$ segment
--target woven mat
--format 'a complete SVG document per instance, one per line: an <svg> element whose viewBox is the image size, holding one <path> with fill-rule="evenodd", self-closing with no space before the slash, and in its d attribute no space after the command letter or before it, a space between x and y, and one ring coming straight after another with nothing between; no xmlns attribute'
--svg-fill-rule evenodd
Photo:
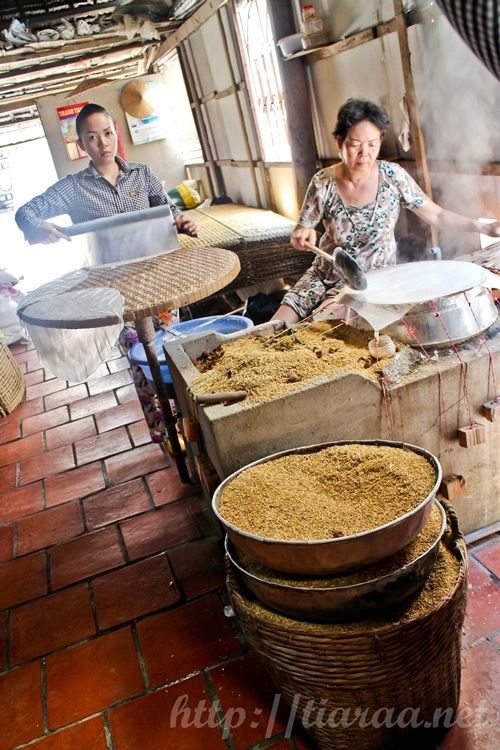
<svg viewBox="0 0 500 750"><path fill-rule="evenodd" d="M200 209L193 209L189 213L197 224L199 238L191 238L185 235L179 235L179 240L182 247L197 247L209 243L213 243L220 247L230 248L235 251L257 247L266 244L282 244L289 247L289 238L294 225L292 221L271 211L234 204L223 204Z"/></svg>
<svg viewBox="0 0 500 750"><path fill-rule="evenodd" d="M55 306L58 294L70 288L74 291L98 287L113 287L121 293L124 299L123 318L127 320L140 319L197 301L209 296L227 285L238 275L240 268L238 257L231 251L216 247L204 247L174 252L123 265L90 268L68 274L35 290L36 298L45 298L51 294ZM25 305L26 315L32 316L34 306ZM107 319L104 315L100 325L108 325ZM44 325L44 320L39 320L37 325ZM62 328L64 320L58 323ZM24 317L22 309L19 316Z"/></svg>

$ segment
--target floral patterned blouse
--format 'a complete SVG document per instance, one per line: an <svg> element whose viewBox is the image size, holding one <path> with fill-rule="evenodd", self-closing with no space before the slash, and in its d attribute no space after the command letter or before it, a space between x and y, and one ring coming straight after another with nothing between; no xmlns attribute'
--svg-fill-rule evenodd
<svg viewBox="0 0 500 750"><path fill-rule="evenodd" d="M314 227L322 220L325 231L320 240L319 247L327 252L332 253L335 247L340 246L355 258L365 272L396 263L396 242L394 232L401 205L412 210L418 209L427 202L428 198L412 177L399 165L385 161L378 161L379 183L376 200L361 207L345 205L338 190L332 166L320 171L311 180L301 210L298 226ZM295 286L284 296L283 303L291 307L303 318L310 314L315 307L321 303L328 290L341 284L330 262L317 257L312 265Z"/></svg>

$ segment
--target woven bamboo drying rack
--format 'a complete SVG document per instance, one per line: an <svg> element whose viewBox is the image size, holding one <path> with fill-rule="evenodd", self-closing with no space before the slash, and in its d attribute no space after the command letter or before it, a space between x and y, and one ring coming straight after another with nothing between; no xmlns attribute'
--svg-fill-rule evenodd
<svg viewBox="0 0 500 750"><path fill-rule="evenodd" d="M308 624L287 618L276 621L268 617L264 605L251 606L253 600L244 593L227 561L227 583L231 602L247 640L260 656L279 690L288 704L297 708L297 717L305 716L309 700L324 708L324 715L339 718L339 711L350 709L349 718L353 718L355 710L367 708L368 717L380 708L393 708L394 718L406 709L419 707L421 719L432 722L438 708L455 713L459 701L461 660L461 634L465 613L467 558L464 540L459 530L455 512L444 502L449 525L443 541L460 562L460 574L452 591L429 613L406 622L395 622L373 630L337 631L318 624L313 630ZM308 729L322 750L382 750L409 746L408 728L384 726L362 726L354 721L351 726L315 726Z"/></svg>
<svg viewBox="0 0 500 750"><path fill-rule="evenodd" d="M298 252L290 246L290 236L295 222L271 211L234 204L223 204L201 209L193 209L189 213L198 226L198 239L184 235L178 237L182 248L194 248L209 244L232 250L238 255L242 271L228 289L240 288L279 278L293 278L301 275L311 265L313 258L309 253Z"/></svg>
<svg viewBox="0 0 500 750"><path fill-rule="evenodd" d="M42 327L68 329L91 328L116 324L118 320L115 312L110 312L108 304L94 312L92 317L82 315L82 302L75 293L82 290L109 287L119 290L123 298L123 320L135 320L139 340L144 346L159 402L162 409L173 456L176 462L181 480L190 482L175 426L176 419L172 412L153 341L155 333L152 316L177 307L195 302L220 290L236 277L240 268L238 257L231 251L215 247L202 247L176 251L121 265L98 266L69 273L55 281L42 286L29 295L18 309L19 318L28 324Z"/></svg>
<svg viewBox="0 0 500 750"><path fill-rule="evenodd" d="M112 287L118 289L124 299L123 316L125 320L139 320L204 298L220 290L236 277L240 269L238 257L230 251L216 247L198 247L164 254L121 265L98 266L67 274L38 288L33 294L33 300L56 300L58 295L76 291L100 287ZM32 317L29 303L20 309L20 316L25 322L52 327L76 327L73 322L79 318L80 310L76 309L73 318L70 310L65 320L60 316L51 319L50 314L42 320L40 316ZM104 315L95 325L108 325L116 321Z"/></svg>
<svg viewBox="0 0 500 750"><path fill-rule="evenodd" d="M8 347L0 342L0 417L5 416L13 411L21 401L23 397L25 389L25 383L23 375Z"/></svg>

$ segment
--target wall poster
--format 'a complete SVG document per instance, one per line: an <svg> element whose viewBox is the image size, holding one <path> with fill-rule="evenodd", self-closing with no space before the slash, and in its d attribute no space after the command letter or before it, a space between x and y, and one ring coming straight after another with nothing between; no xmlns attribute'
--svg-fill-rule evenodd
<svg viewBox="0 0 500 750"><path fill-rule="evenodd" d="M134 145L138 145L165 138L165 124L159 112L155 112L153 115L143 118L137 118L125 112L125 115L129 129L132 142Z"/></svg>
<svg viewBox="0 0 500 750"><path fill-rule="evenodd" d="M80 103L64 105L56 108L60 124L61 132L65 143L68 159L73 160L88 158L86 153L80 148L77 142L78 138L76 130L76 118L80 111L89 102L80 102Z"/></svg>

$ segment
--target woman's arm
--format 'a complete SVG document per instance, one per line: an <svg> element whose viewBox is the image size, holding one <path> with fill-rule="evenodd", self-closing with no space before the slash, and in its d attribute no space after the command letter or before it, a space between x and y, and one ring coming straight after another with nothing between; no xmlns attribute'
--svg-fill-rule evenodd
<svg viewBox="0 0 500 750"><path fill-rule="evenodd" d="M444 209L429 199L428 199L424 205L412 210L416 215L432 226L448 229L454 229L458 231L482 233L494 237L500 237L500 221L496 220L492 222L484 222L480 220L470 218L449 210Z"/></svg>
<svg viewBox="0 0 500 750"><path fill-rule="evenodd" d="M73 194L73 187L72 176L67 176L50 187L43 193L35 197L19 208L14 217L18 226L24 234L27 241L31 244L41 243L48 244L64 239L69 240L70 238L59 230L56 226L46 220L52 217L69 213L69 207Z"/></svg>
<svg viewBox="0 0 500 750"><path fill-rule="evenodd" d="M144 165L148 177L149 193L149 201L151 206L168 205L171 211L175 223L178 230L192 237L197 237L197 227L193 219L188 215L182 212L176 204L172 200L163 187L160 178L146 165Z"/></svg>
<svg viewBox="0 0 500 750"><path fill-rule="evenodd" d="M310 182L303 201L298 222L291 235L290 241L293 248L297 250L306 251L304 241L315 245L318 237L314 228L322 218L326 193L331 183L331 178L327 177L327 170L323 170L312 177Z"/></svg>

